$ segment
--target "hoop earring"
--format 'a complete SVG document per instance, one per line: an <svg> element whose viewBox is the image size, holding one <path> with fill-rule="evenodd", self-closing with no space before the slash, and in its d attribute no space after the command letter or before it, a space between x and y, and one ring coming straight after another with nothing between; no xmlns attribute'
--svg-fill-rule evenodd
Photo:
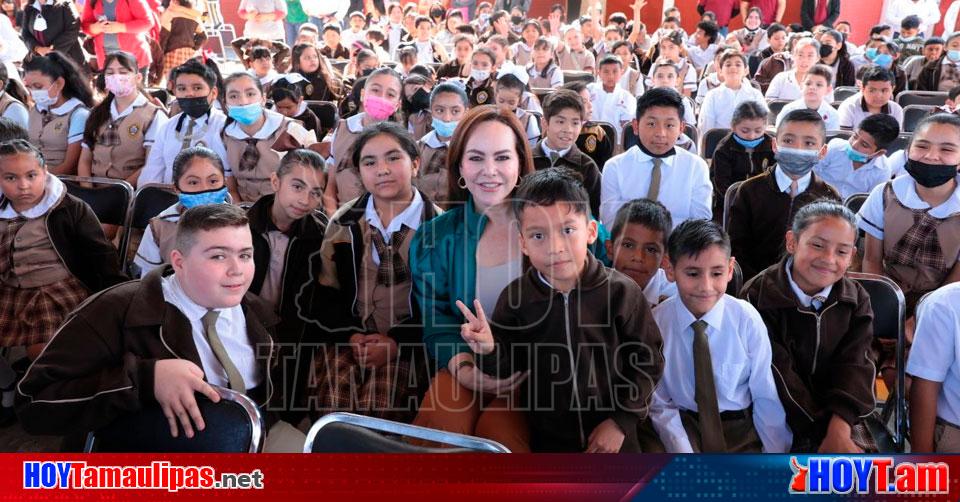
<svg viewBox="0 0 960 502"><path fill-rule="evenodd" d="M457 183L460 189L466 189L467 187L467 185L465 179L461 176L460 176Z"/></svg>

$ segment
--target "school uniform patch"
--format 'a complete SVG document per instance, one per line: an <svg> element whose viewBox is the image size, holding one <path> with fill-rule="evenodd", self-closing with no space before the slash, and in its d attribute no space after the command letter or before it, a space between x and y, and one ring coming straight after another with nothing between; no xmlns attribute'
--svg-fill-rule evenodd
<svg viewBox="0 0 960 502"><path fill-rule="evenodd" d="M489 98L489 95L487 91L483 90L482 90L477 93L477 100L478 104L485 104Z"/></svg>
<svg viewBox="0 0 960 502"><path fill-rule="evenodd" d="M64 123L62 122L60 122L56 124L55 123L54 130L59 132L60 131L63 129L64 125Z"/></svg>
<svg viewBox="0 0 960 502"><path fill-rule="evenodd" d="M314 88L313 84L307 84L305 87L305 93L307 96L311 96L314 92Z"/></svg>
<svg viewBox="0 0 960 502"><path fill-rule="evenodd" d="M128 131L129 137L134 138L138 136L141 130L140 126L138 124L134 124L129 127Z"/></svg>
<svg viewBox="0 0 960 502"><path fill-rule="evenodd" d="M587 153L592 153L596 151L597 147L597 143L598 141L597 136L591 134L586 137L584 147Z"/></svg>

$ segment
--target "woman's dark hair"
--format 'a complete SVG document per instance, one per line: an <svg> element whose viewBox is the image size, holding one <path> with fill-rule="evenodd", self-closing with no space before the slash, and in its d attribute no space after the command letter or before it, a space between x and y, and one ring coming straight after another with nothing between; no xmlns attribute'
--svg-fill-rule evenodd
<svg viewBox="0 0 960 502"><path fill-rule="evenodd" d="M36 71L54 80L62 77L65 83L62 94L66 99L75 98L88 107L92 107L95 103L92 90L81 69L69 58L58 51L53 51L44 56L34 56L24 64L24 73Z"/></svg>
<svg viewBox="0 0 960 502"><path fill-rule="evenodd" d="M210 161L223 175L224 169L222 160L218 154L211 149L201 146L193 146L181 151L175 158L172 167L173 184L177 186L180 179L195 159L200 159Z"/></svg>
<svg viewBox="0 0 960 502"><path fill-rule="evenodd" d="M97 135L99 129L111 117L111 107L115 100L115 97L112 92L107 92L105 97L100 103L93 107L84 127L83 137L83 141L89 148L93 149L96 143ZM117 61L121 66L129 71L135 76L138 70L136 58L130 53L123 51L116 51L106 55L104 62L103 68L106 69L112 62ZM96 76L96 84L99 90L105 90L105 71ZM142 93L142 88L137 90Z"/></svg>
<svg viewBox="0 0 960 502"><path fill-rule="evenodd" d="M363 147L372 139L378 136L383 135L389 136L395 139L398 143L403 151L414 161L420 158L419 148L416 141L407 129L394 122L385 121L375 123L365 127L357 137L350 151L351 159L354 164L359 170Z"/></svg>

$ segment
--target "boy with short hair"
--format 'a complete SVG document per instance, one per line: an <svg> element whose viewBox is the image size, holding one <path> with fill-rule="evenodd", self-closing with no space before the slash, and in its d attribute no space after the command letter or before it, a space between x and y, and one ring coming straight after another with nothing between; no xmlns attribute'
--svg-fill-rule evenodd
<svg viewBox="0 0 960 502"><path fill-rule="evenodd" d="M487 374L502 375L529 371L529 391L521 391L520 400L528 406L532 452L638 452L637 423L647 415L650 398L662 372L661 339L641 289L629 277L605 267L587 251L598 236L597 223L589 218L587 193L570 170L559 168L537 171L524 178L513 200L513 212L519 223L521 248L533 267L503 290L489 323L479 301L471 309L457 302L467 321L461 328L462 336L476 353L483 354L482 367Z"/></svg>
<svg viewBox="0 0 960 502"><path fill-rule="evenodd" d="M829 103L825 101L826 96L832 95L833 89L831 84L832 78L832 70L825 65L817 64L808 70L802 82L803 97L785 105L777 117L776 124L779 125L783 117L793 110L802 109L809 109L817 112L825 123L826 129L830 131L839 130L839 115L837 110Z"/></svg>
<svg viewBox="0 0 960 502"><path fill-rule="evenodd" d="M338 23L328 23L323 28L322 34L324 45L320 50L321 55L329 59L349 59L350 55L348 50L341 43L341 29Z"/></svg>
<svg viewBox="0 0 960 502"><path fill-rule="evenodd" d="M666 245L673 225L670 213L662 203L646 199L635 199L621 207L611 228L611 239L605 242L607 254L611 259L613 268L631 278L642 288L648 303L653 307L677 293L676 284L668 280L663 268L667 262Z"/></svg>
<svg viewBox="0 0 960 502"><path fill-rule="evenodd" d="M945 43L943 38L939 37L931 37L923 41L923 45L921 53L922 57L916 56L909 58L904 58L902 65L905 74L911 89L916 88L916 81L923 67L931 62L939 60L943 53Z"/></svg>
<svg viewBox="0 0 960 502"><path fill-rule="evenodd" d="M535 169L540 170L552 167L566 167L580 174L583 179L583 185L589 195L591 214L598 217L600 204L600 172L596 164L591 158L580 151L576 144L586 117L583 101L574 91L559 89L548 95L543 102L545 128L543 138L533 149L533 158Z"/></svg>
<svg viewBox="0 0 960 502"><path fill-rule="evenodd" d="M432 39L433 33L433 22L429 17L423 16L417 16L415 22L415 31L413 34L413 40L400 45L401 49L405 47L412 47L416 49L417 59L417 63L426 65L446 62L449 58L447 53L442 44L438 43Z"/></svg>
<svg viewBox="0 0 960 502"><path fill-rule="evenodd" d="M866 117L859 125L850 139L836 138L830 141L827 146L827 152L823 159L815 166L814 171L827 183L839 192L842 200L854 194L870 193L875 186L891 179L891 169L886 160L887 147L899 136L899 125L893 117L881 113Z"/></svg>
<svg viewBox="0 0 960 502"><path fill-rule="evenodd" d="M898 65L902 65L909 57L922 54L924 46L924 38L919 36L919 30L921 21L918 15L908 15L901 20L899 36L894 39L894 43L898 45L900 49L900 55L896 62Z"/></svg>
<svg viewBox="0 0 960 502"><path fill-rule="evenodd" d="M712 215L712 187L706 163L701 157L675 145L682 134L684 106L682 98L674 88L657 88L646 91L637 101L636 112L633 127L637 134L638 144L608 161L602 173L601 188L601 219L607 225L612 224L620 207L632 199L647 198L660 201L669 209L675 226L687 219L696 218L710 219Z"/></svg>
<svg viewBox="0 0 960 502"><path fill-rule="evenodd" d="M18 385L18 412L26 431L36 434L69 434L96 430L109 424L119 416L157 403L169 421L170 434L175 438L182 432L189 438L206 426L197 406L195 392L217 403L219 395L211 383L246 394L261 407L280 402L285 391L274 388L280 377L275 341L278 320L268 305L247 290L254 276L253 244L247 216L240 207L227 204L211 204L190 208L180 218L170 265L159 267L139 280L122 283L95 295L73 312ZM296 452L298 440L301 450L304 435L285 422L275 422L267 435L265 450Z"/></svg>
<svg viewBox="0 0 960 502"><path fill-rule="evenodd" d="M895 76L890 70L876 66L872 66L865 69L861 77L861 91L843 101L839 107L838 114L839 127L846 129L855 129L866 116L879 113L891 115L901 124L903 119L902 107L892 100L895 84Z"/></svg>
<svg viewBox="0 0 960 502"><path fill-rule="evenodd" d="M364 30L366 23L366 19L361 11L354 11L349 14L349 29L341 34L343 44L348 47L353 45L354 42L359 41L365 41L366 37L366 31Z"/></svg>
<svg viewBox="0 0 960 502"><path fill-rule="evenodd" d="M624 125L634 119L637 99L626 90L618 85L622 75L622 62L616 55L610 54L602 58L598 65L599 82L589 83L588 87L593 105L593 114L591 119L595 121L603 121L612 124L616 130L618 138L621 138Z"/></svg>
<svg viewBox="0 0 960 502"><path fill-rule="evenodd" d="M741 267L744 279L748 279L778 261L784 250L784 237L797 211L805 205L823 197L839 200L838 192L812 172L814 167L826 153L826 132L823 120L817 112L809 109L799 109L786 114L778 127L773 147L777 163L774 168L747 180L741 185L731 206L728 227L734 255Z"/></svg>
<svg viewBox="0 0 960 502"><path fill-rule="evenodd" d="M783 453L790 450L792 437L773 377L771 344L764 323L754 306L724 293L735 271L729 238L715 222L704 220L688 220L673 230L668 241L667 277L676 282L678 294L655 307L653 314L664 340L665 372L656 390L651 408L651 420L667 451L673 453L694 453L754 452Z"/></svg>

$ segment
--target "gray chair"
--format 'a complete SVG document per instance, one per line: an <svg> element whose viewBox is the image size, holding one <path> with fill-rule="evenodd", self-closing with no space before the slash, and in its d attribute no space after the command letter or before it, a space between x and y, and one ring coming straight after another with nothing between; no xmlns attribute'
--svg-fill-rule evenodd
<svg viewBox="0 0 960 502"><path fill-rule="evenodd" d="M768 125L772 126L776 124L776 120L778 116L781 111L787 104L792 102L792 100L776 99L771 99L766 102L769 111L768 118Z"/></svg>
<svg viewBox="0 0 960 502"><path fill-rule="evenodd" d="M842 203L853 212L858 213L863 204L866 200L869 194L865 193L859 193L848 196Z"/></svg>
<svg viewBox="0 0 960 502"><path fill-rule="evenodd" d="M337 412L325 415L315 422L309 430L303 449L304 453L511 453L506 447L492 440L438 430L377 418L348 413ZM445 448L418 446L402 441L401 437L415 438L420 440L449 445L455 448Z"/></svg>
<svg viewBox="0 0 960 502"><path fill-rule="evenodd" d="M156 216L164 210L178 202L178 195L173 185L151 183L140 186L135 193L131 208L127 213L127 220L125 226L125 231L121 239L120 251L122 260L126 260L130 239L130 234L133 229L144 230L149 223L150 219ZM129 264L125 264L125 270L129 270Z"/></svg>
<svg viewBox="0 0 960 502"><path fill-rule="evenodd" d="M131 185L123 180L99 177L86 177L66 175L57 176L66 186L67 192L87 203L92 209L101 223L121 226L125 224L130 203L134 196L134 191Z"/></svg>
<svg viewBox="0 0 960 502"><path fill-rule="evenodd" d="M887 148L887 156L889 157L891 154L901 150L905 150L909 144L913 136L913 132L901 132L898 136Z"/></svg>
<svg viewBox="0 0 960 502"><path fill-rule="evenodd" d="M171 436L167 419L158 404L148 405L138 412L121 415L109 425L87 435L84 453L118 453L126 452L135 453L259 453L262 449L265 437L263 418L256 404L244 394L214 385L213 388L220 394L220 401L215 403L198 394L197 403L206 426L203 431L194 430L194 438L187 438L181 431L176 438Z"/></svg>
<svg viewBox="0 0 960 502"><path fill-rule="evenodd" d="M730 210L737 196L739 188L745 181L738 181L731 184L725 192L723 208L723 217L722 226L725 231L727 231L729 226Z"/></svg>
<svg viewBox="0 0 960 502"><path fill-rule="evenodd" d="M847 139L847 140L851 138L853 133L849 130L838 130L834 131L827 131L826 138L827 144L834 139L840 138Z"/></svg>
<svg viewBox="0 0 960 502"><path fill-rule="evenodd" d="M701 156L707 160L711 160L718 145L721 140L730 134L731 130L726 128L715 128L705 132L702 138L702 142L700 148Z"/></svg>
<svg viewBox="0 0 960 502"><path fill-rule="evenodd" d="M904 294L897 284L887 277L873 274L849 272L847 276L864 287L870 298L873 309L873 336L881 340L893 340L896 344L895 356L897 373L895 387L891 396L882 406L881 412L867 421L867 425L879 445L886 444L896 452L904 452L906 439L907 417L905 393L905 330L906 302ZM891 416L893 417L893 431L888 426Z"/></svg>
<svg viewBox="0 0 960 502"><path fill-rule="evenodd" d="M739 263L734 260L734 270L733 277L727 287L726 294L737 297L745 282L745 278L743 277L743 273Z"/></svg>
<svg viewBox="0 0 960 502"><path fill-rule="evenodd" d="M581 81L587 83L591 83L595 81L595 77L592 72L580 71L563 71L564 83L576 81Z"/></svg>
<svg viewBox="0 0 960 502"><path fill-rule="evenodd" d="M902 132L913 132L921 120L938 107L931 105L908 105L903 108L903 117Z"/></svg>
<svg viewBox="0 0 960 502"><path fill-rule="evenodd" d="M834 98L836 102L841 102L850 97L856 94L861 91L857 87L853 86L841 86L834 89Z"/></svg>
<svg viewBox="0 0 960 502"><path fill-rule="evenodd" d="M912 105L922 105L941 106L945 104L948 97L948 92L927 91L905 90L899 93L896 97L896 101L900 106L905 107Z"/></svg>

